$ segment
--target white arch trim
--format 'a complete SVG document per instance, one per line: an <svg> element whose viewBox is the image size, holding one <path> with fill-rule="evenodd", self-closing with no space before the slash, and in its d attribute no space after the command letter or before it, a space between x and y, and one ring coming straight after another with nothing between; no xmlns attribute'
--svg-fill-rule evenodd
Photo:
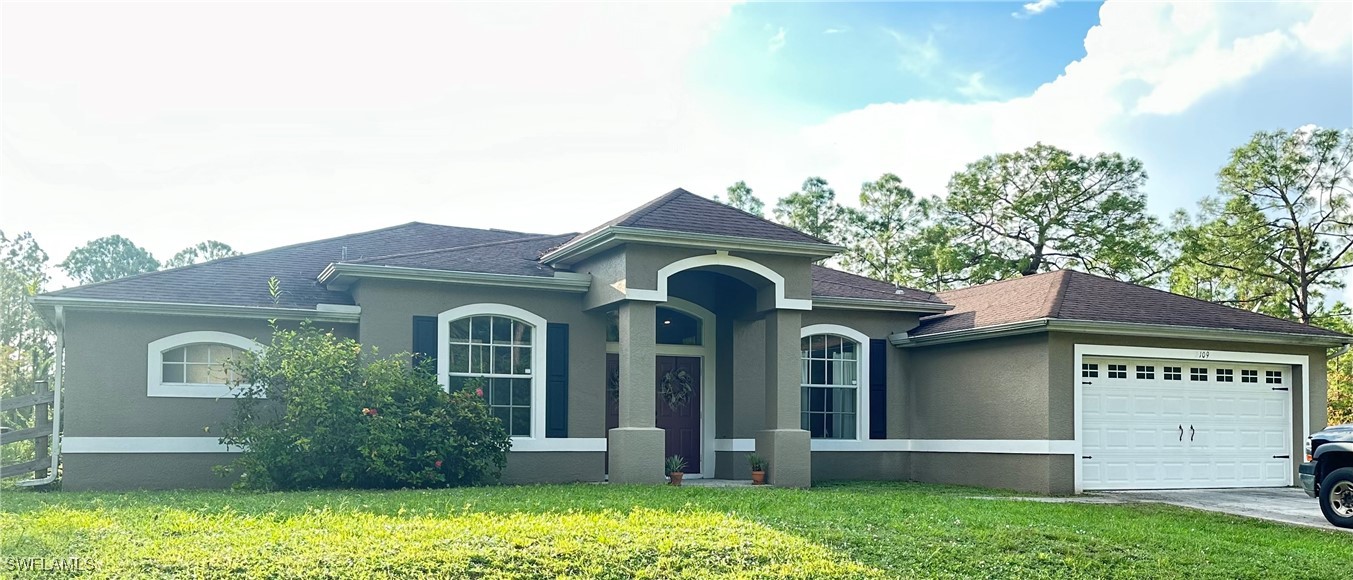
<svg viewBox="0 0 1353 580"><path fill-rule="evenodd" d="M775 288L775 304L777 309L802 310L812 310L812 299L800 299L786 298L785 293L786 287L784 277L767 266L746 258L729 255L726 251L720 250L715 253L687 258L673 262L659 269L657 276L657 290L625 288L626 299L660 302L668 302L668 280L670 276L686 270L709 266L725 266L745 270L759 275L773 283Z"/></svg>
<svg viewBox="0 0 1353 580"><path fill-rule="evenodd" d="M217 331L190 331L164 337L149 343L147 349L147 397L199 398L218 398L235 396L237 389L229 385L209 384L171 383L167 384L163 382L163 365L162 356L165 351L192 344L222 344L249 351L262 352L262 346L253 340L239 335Z"/></svg>
<svg viewBox="0 0 1353 580"><path fill-rule="evenodd" d="M869 411L870 407L869 390L871 343L868 335L850 327L834 324L816 324L802 327L801 338L817 334L828 334L846 337L856 342L859 346L858 354L859 372L856 386L857 396L856 416L857 420L857 435L855 439L848 439L844 441L863 441L869 439ZM843 441L840 439L833 439L829 441Z"/></svg>
<svg viewBox="0 0 1353 580"><path fill-rule="evenodd" d="M503 316L517 319L534 326L533 332L531 380L532 387L531 424L531 437L513 437L513 441L545 440L545 410L546 396L545 373L547 345L547 320L533 312L514 306L495 303L477 303L454 308L438 314L438 331L437 362L438 380L444 390L449 390L449 322L470 316Z"/></svg>

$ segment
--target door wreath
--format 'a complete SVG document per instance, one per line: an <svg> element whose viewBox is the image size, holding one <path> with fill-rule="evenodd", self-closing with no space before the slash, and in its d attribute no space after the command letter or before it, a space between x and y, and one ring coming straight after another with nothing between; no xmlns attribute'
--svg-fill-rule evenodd
<svg viewBox="0 0 1353 580"><path fill-rule="evenodd" d="M679 410L689 404L693 391L693 381L691 375L683 368L665 373L659 387L659 393L668 406L674 410Z"/></svg>

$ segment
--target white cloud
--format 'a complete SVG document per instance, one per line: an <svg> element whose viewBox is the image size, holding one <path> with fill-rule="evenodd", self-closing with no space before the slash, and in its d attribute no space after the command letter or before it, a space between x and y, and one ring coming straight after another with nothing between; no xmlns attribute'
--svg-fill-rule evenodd
<svg viewBox="0 0 1353 580"><path fill-rule="evenodd" d="M768 52L773 54L783 49L786 43L786 28L780 27L775 35L770 38L768 42Z"/></svg>
<svg viewBox="0 0 1353 580"><path fill-rule="evenodd" d="M958 93L970 99L982 99L991 97L997 94L995 90L986 84L984 74L980 72L976 72L966 75L955 75L956 79L960 82L956 89Z"/></svg>
<svg viewBox="0 0 1353 580"><path fill-rule="evenodd" d="M1024 147L1039 139L1083 153L1115 149L1123 127L1147 115L1177 115L1218 90L1244 81L1285 55L1325 59L1348 58L1350 7L1344 3L1300 6L1238 3L1206 7L1108 2L1085 41L1087 55L1027 96L970 103L919 101L874 104L806 127L788 124L778 114L752 114L715 88L694 86L684 70L729 12L728 6L585 4L230 5L170 4L68 8L39 4L6 5L2 26L4 147L0 154L0 228L14 232L31 229L55 259L93 237L121 232L162 258L203 239L218 239L249 251L414 220L543 232L580 231L679 185L708 196L743 178L768 202L797 188L805 174L821 174L849 200L860 182L895 171L921 194L940 193L952 172L982 155ZM942 58L932 41L894 35L901 53L936 70ZM984 76L954 73L953 82L973 94L988 86Z"/></svg>
<svg viewBox="0 0 1353 580"><path fill-rule="evenodd" d="M1116 137L1140 115L1173 115L1187 110L1207 96L1253 76L1280 55L1321 56L1349 47L1351 6L1331 11L1330 4L1301 6L1241 4L1204 5L1106 2L1101 9L1101 22L1087 33L1085 57L1068 65L1062 75L1025 96L1005 100L968 103L921 101L875 104L834 117L802 130L786 156L815 161L812 166L833 182L849 189L888 170L900 173L919 193L942 193L951 174L981 156L1021 148L1040 140L1083 153L1121 149ZM1236 32L1228 24L1237 20L1272 23L1268 30ZM980 87L981 77L960 77L960 88ZM1328 18L1342 18L1343 28L1324 25Z"/></svg>
<svg viewBox="0 0 1353 580"><path fill-rule="evenodd" d="M209 237L249 251L414 220L546 232L578 230L692 179L694 174L733 164L704 149L713 125L690 89L683 68L729 14L729 5L517 4L276 5L188 3L70 7L48 4L7 5L2 25L4 146L0 156L0 223L5 232L31 230L57 262L72 248L98 236L121 232L162 258Z"/></svg>
<svg viewBox="0 0 1353 580"><path fill-rule="evenodd" d="M851 29L847 26L841 26L837 27L829 27L824 30L822 34L839 34L847 32Z"/></svg>
<svg viewBox="0 0 1353 580"><path fill-rule="evenodd" d="M928 34L924 42L918 39L888 27L882 27L883 32L894 40L898 53L899 68L906 71L921 75L927 75L941 62L942 56L936 44L933 34Z"/></svg>
<svg viewBox="0 0 1353 580"><path fill-rule="evenodd" d="M1022 6L1023 11L1012 13L1012 16L1019 18L1027 18L1035 16L1055 7L1059 4L1059 0L1035 0L1037 1L1027 3Z"/></svg>

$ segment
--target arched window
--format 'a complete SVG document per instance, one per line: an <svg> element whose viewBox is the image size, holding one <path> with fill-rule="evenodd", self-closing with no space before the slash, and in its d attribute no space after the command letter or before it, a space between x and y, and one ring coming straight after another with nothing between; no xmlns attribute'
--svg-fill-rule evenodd
<svg viewBox="0 0 1353 580"><path fill-rule="evenodd" d="M506 305L478 304L450 310L439 315L444 356L438 356L439 373L447 390L481 389L493 415L499 418L512 437L530 437L543 436L544 423L543 402L544 319L522 309Z"/></svg>
<svg viewBox="0 0 1353 580"><path fill-rule="evenodd" d="M237 335L214 331L193 331L174 335L154 341L148 347L148 397L167 397L215 398L233 395L232 385L236 379L227 368L226 362L239 356L243 352L260 348L254 341Z"/></svg>
<svg viewBox="0 0 1353 580"><path fill-rule="evenodd" d="M801 428L809 432L812 438L837 439L858 439L865 428L859 409L864 405L865 389L860 388L866 374L867 354L864 350L865 340L834 332L827 332L820 326L805 328L801 341ZM852 334L859 334L847 329L843 329Z"/></svg>

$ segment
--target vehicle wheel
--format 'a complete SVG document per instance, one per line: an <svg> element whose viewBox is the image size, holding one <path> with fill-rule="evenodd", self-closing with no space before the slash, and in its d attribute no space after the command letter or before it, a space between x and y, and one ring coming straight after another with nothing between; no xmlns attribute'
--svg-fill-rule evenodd
<svg viewBox="0 0 1353 580"><path fill-rule="evenodd" d="M1345 467L1333 471L1324 478L1320 486L1319 503L1322 511L1327 520L1338 527L1347 528L1353 528L1353 467Z"/></svg>

